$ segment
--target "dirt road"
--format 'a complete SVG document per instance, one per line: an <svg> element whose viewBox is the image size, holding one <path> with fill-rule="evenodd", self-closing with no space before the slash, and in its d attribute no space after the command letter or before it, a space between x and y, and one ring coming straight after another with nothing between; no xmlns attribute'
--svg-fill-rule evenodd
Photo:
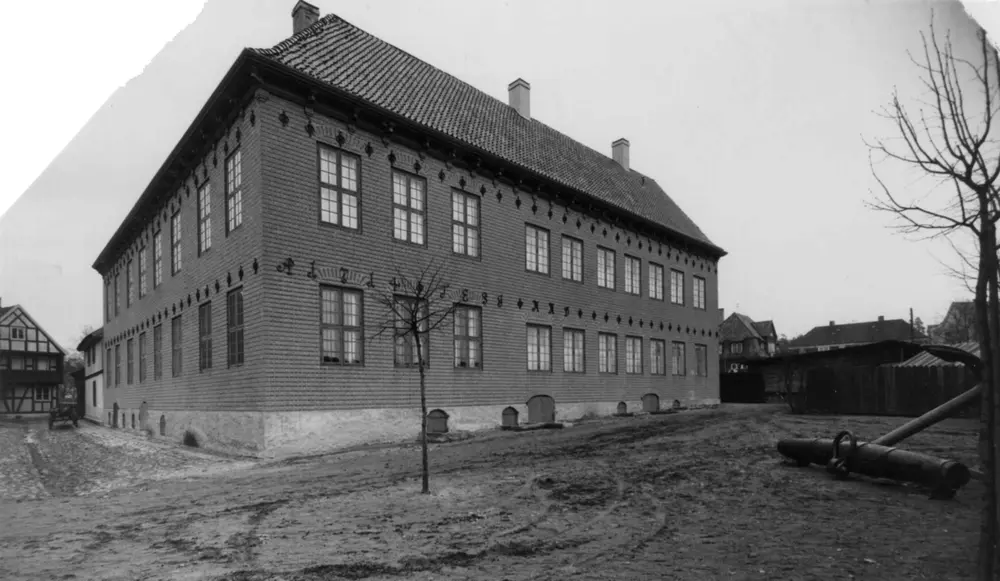
<svg viewBox="0 0 1000 581"><path fill-rule="evenodd" d="M784 467L774 449L777 438L831 434L845 426L870 439L904 420L870 418L850 419L792 416L773 406L724 406L720 409L668 415L593 420L562 430L515 433L494 431L463 441L431 446L432 495L419 495L419 448L402 446L259 464L171 448L137 451L131 461L142 469L109 478L105 468L82 467L86 474L67 486L72 470L38 477L45 494L34 500L5 498L0 506L0 579L210 579L214 580L413 579L683 579L971 579L975 551L981 486L971 483L952 501L931 501L919 489L863 481L836 482L820 469ZM975 424L955 419L911 440L907 447L975 463ZM100 446L94 436L68 431L34 432L35 468L59 457L55 449L74 450L74 442ZM4 433L16 429L0 426L0 445L25 437Z"/></svg>

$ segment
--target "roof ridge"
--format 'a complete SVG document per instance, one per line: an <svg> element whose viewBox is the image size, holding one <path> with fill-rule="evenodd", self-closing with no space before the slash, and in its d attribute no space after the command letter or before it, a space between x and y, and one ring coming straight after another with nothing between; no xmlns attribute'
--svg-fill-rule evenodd
<svg viewBox="0 0 1000 581"><path fill-rule="evenodd" d="M332 13L318 19L307 27L269 48L251 48L249 49L266 56L271 56L289 48L293 45L306 38L318 35L320 31L320 25L325 25L334 20L340 20L348 24L351 24L334 13Z"/></svg>

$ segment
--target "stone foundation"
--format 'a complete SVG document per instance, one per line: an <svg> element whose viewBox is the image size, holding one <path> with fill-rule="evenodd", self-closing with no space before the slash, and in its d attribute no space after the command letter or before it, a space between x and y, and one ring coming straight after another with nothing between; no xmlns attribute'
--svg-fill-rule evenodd
<svg viewBox="0 0 1000 581"><path fill-rule="evenodd" d="M420 415L417 409L383 409L269 412L165 411L150 409L143 424L139 409L123 408L119 410L119 429L146 433L184 445L186 437L197 442L198 447L223 452L271 458L326 452L362 445L388 444L414 440L420 434ZM429 407L429 411L441 409L448 414L447 427L450 432L471 432L498 428L501 424L503 410L510 406L518 411L518 424L527 424L528 410L526 403L517 405L467 406L447 408ZM573 422L588 417L611 416L617 412L619 401L555 404L555 418L557 422ZM690 409L720 404L718 399L684 400L682 405ZM625 401L629 413L642 414L642 401ZM673 401L660 401L660 409L670 409ZM135 413L136 427L132 428L131 418ZM104 410L104 423L110 410ZM164 430L161 434L161 417L164 421Z"/></svg>

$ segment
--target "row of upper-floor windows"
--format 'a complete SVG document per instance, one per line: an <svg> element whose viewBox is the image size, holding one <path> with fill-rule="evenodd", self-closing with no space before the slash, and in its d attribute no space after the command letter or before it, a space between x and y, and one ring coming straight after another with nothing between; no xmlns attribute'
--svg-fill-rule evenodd
<svg viewBox="0 0 1000 581"><path fill-rule="evenodd" d="M169 274L173 276L181 272L183 265L183 244L184 240L180 209L176 209L170 216L169 224L165 226L155 225L152 237L152 261L150 265L150 249L144 244L140 246L135 259L129 258L124 267L124 288L122 284L122 273L109 276L105 288L105 320L109 321L121 312L123 290L126 309L130 308L136 301L145 297L150 289L150 277L152 289L163 283L165 266L163 261L168 260ZM223 191L225 214L223 222L226 236L243 224L242 168L242 154L240 149L236 149L224 160L224 176ZM201 256L212 248L213 219L212 212L212 183L206 180L196 191L197 228L196 232L197 254ZM169 248L164 251L165 235Z"/></svg>
<svg viewBox="0 0 1000 581"><path fill-rule="evenodd" d="M361 226L361 200L360 158L352 154L319 144L319 218L321 223L358 231ZM425 178L392 169L392 230L394 239L417 245L427 245L427 187ZM453 254L477 258L481 255L481 222L480 197L458 190L452 192L451 233ZM706 278L692 276L691 297L687 298L685 274L677 269L666 270L663 265L650 261L646 270L646 296L664 301L667 291L673 304L706 309ZM140 299L146 295L148 287L148 249L143 245L139 250L137 274L131 259L126 263L124 289L121 284L121 273L109 278L106 289L106 321L120 313L123 291L126 309L131 306L137 293ZM238 148L225 162L226 234L242 224L241 153ZM544 274L550 273L550 233L547 229L527 224L525 270ZM198 219L197 244L199 257L212 247L211 183L206 182L199 188L197 202ZM562 236L562 278L583 283L584 248L582 240L569 236ZM616 252L608 247L596 246L597 287L614 290L619 288ZM643 295L643 260L625 253L621 287L627 294ZM169 226L169 265L172 276L181 271L183 239L179 210L172 215ZM164 265L163 232L157 229L153 234L152 283L154 288L162 282Z"/></svg>
<svg viewBox="0 0 1000 581"><path fill-rule="evenodd" d="M108 387L147 382L150 360L152 364L152 380L160 380L164 375L164 352L163 323L152 326L150 339L145 331L116 345L107 347L104 373ZM226 365L231 367L242 365L244 361L244 297L242 287L228 292L226 298L225 330L226 346ZM202 372L213 368L214 349L213 302L208 300L198 306L198 371ZM180 377L184 372L183 315L177 315L170 320L170 372L172 377ZM123 360L125 367L122 371Z"/></svg>
<svg viewBox="0 0 1000 581"><path fill-rule="evenodd" d="M658 300L665 300L665 287L668 283L671 304L682 305L687 304L685 273L677 269L669 269L669 282L667 278L667 271L663 265L649 260L646 266L646 296ZM549 276L551 268L550 232L546 229L530 224L525 225L525 267L527 271ZM563 279L583 283L584 279L583 271L584 257L584 241L568 235L562 235L561 274ZM618 280L617 255L615 250L597 245L596 254L597 287L613 290L619 289ZM643 296L643 259L624 253L623 283L621 287L625 293L637 296ZM694 275L692 279L691 306L702 310L706 310L706 278Z"/></svg>
<svg viewBox="0 0 1000 581"><path fill-rule="evenodd" d="M35 328L16 325L0 326L0 352L5 351L52 353L58 350L48 339L45 334Z"/></svg>
<svg viewBox="0 0 1000 581"><path fill-rule="evenodd" d="M25 371L58 371L58 357L40 356L7 355L0 355L0 370Z"/></svg>
<svg viewBox="0 0 1000 581"><path fill-rule="evenodd" d="M360 229L360 160L357 156L320 145L320 222L352 229ZM427 204L427 188L425 179L394 169L392 173L392 218L394 239L420 245L426 244ZM451 234L453 254L479 258L481 251L481 221L480 198L474 194L452 190ZM525 270L546 274L550 273L550 232L546 229L528 224L526 228L525 257ZM583 283L583 240L569 236L562 236L562 278ZM597 286L613 290L618 288L615 250L597 246ZM623 292L642 296L642 259L625 254ZM664 301L666 280L664 266L650 261L647 275L648 285L647 296ZM682 305L686 304L684 272L671 268L669 283L670 300L673 304ZM691 303L695 308L706 309L706 280L696 275L693 279Z"/></svg>

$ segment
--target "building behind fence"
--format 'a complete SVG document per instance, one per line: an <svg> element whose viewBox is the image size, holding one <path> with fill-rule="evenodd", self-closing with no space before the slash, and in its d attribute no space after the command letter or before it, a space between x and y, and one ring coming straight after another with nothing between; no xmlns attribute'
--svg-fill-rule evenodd
<svg viewBox="0 0 1000 581"><path fill-rule="evenodd" d="M756 381L764 383L768 401L787 400L795 413L848 414L918 416L975 386L977 378L971 370L959 363L949 363L932 356L916 344L895 340L832 351L785 355L752 365L748 375L756 375ZM958 417L977 417L978 405L959 412ZM746 386L756 385L754 379L746 376L741 383ZM957 346L974 354L974 346L961 345Z"/></svg>

